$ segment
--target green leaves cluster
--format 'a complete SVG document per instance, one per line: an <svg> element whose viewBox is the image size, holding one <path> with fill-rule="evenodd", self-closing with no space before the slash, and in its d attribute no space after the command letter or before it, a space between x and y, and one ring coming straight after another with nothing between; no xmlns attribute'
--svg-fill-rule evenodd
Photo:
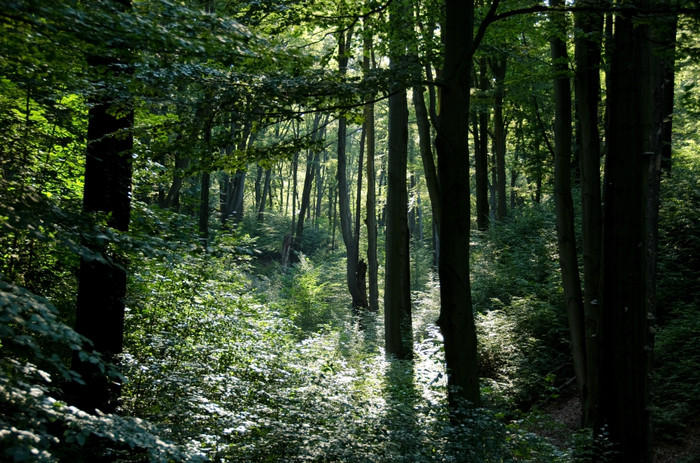
<svg viewBox="0 0 700 463"><path fill-rule="evenodd" d="M124 452L141 452L151 461L169 461L182 458L183 454L175 446L160 439L153 427L139 419L103 414L88 414L68 405L62 399L61 384L71 381L82 382L81 378L67 366L71 354L75 353L115 375L114 367L104 363L101 358L90 350L88 341L60 321L57 310L46 300L0 279L0 400L0 455L4 461L19 462L23 461L54 462L62 461L91 451L96 444L117 454ZM94 443L86 448L88 442Z"/></svg>

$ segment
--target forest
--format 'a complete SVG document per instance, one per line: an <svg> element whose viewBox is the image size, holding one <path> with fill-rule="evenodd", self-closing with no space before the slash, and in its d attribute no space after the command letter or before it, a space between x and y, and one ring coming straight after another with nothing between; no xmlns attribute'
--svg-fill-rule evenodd
<svg viewBox="0 0 700 463"><path fill-rule="evenodd" d="M12 462L533 462L694 463L700 457L700 2L685 0L0 0L0 461Z"/></svg>

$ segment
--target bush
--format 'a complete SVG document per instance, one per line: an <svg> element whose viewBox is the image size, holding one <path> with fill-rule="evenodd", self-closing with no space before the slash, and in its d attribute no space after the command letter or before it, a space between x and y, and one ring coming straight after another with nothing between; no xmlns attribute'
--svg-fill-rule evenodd
<svg viewBox="0 0 700 463"><path fill-rule="evenodd" d="M94 363L101 364L104 371L115 371L87 348L90 342L59 321L57 310L46 300L16 286L8 284L0 278L0 346L3 352L0 363L0 455L4 461L20 462L24 461L53 462L70 460L85 461L99 458L107 453L116 455L122 452L141 453L151 461L165 461L188 458L177 447L160 439L155 428L144 421L110 414L87 414L69 405L61 399L61 383L82 380L67 365L71 352L77 352Z"/></svg>

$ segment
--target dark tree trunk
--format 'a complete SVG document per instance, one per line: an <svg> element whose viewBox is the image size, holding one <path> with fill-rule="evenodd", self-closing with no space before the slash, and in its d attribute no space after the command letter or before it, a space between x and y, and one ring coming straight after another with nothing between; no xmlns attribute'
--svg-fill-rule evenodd
<svg viewBox="0 0 700 463"><path fill-rule="evenodd" d="M465 400L476 406L480 403L479 378L477 368L477 343L472 308L469 272L470 212L468 149L469 78L472 58L464 56L472 50L473 38L474 5L472 1L446 0L446 6L444 80L441 89L440 111L436 142L442 214L440 232L441 251L439 267L441 306L438 324L443 334L448 382L448 397L452 411L457 411L461 401Z"/></svg>
<svg viewBox="0 0 700 463"><path fill-rule="evenodd" d="M575 374L577 379L579 394L583 400L587 374L585 328L581 285L578 264L574 218L575 214L571 189L572 161L572 143L571 92L568 62L567 44L561 37L567 37L566 19L563 13L552 13L553 34L550 40L552 63L555 74L554 83L555 115L554 140L554 192L559 259L565 303L572 347ZM563 5L563 0L550 0L552 7L559 7Z"/></svg>
<svg viewBox="0 0 700 463"><path fill-rule="evenodd" d="M475 179L476 209L477 229L483 231L489 228L488 175L488 122L489 118L488 109L484 106L479 109L478 114L478 130L474 129L475 145ZM481 59L479 69L479 87L482 92L486 92L489 87L486 62L485 59ZM477 125L475 120L473 125Z"/></svg>
<svg viewBox="0 0 700 463"><path fill-rule="evenodd" d="M495 169L496 174L495 179L495 187L497 195L496 206L496 219L501 220L507 217L506 174L505 162L506 148L506 134L503 110L505 91L505 84L506 68L507 62L505 58L499 58L490 61L495 80L494 105L494 147Z"/></svg>
<svg viewBox="0 0 700 463"><path fill-rule="evenodd" d="M652 348L649 342L649 308L647 302L646 257L647 245L647 171L652 148L650 144L653 106L652 96L651 59L648 22L622 14L616 17L607 101L608 109L608 123L607 132L608 150L605 168L602 285L602 349L600 357L598 427L606 425L611 441L617 445L614 462L648 462L651 458L650 402L648 389L649 363ZM643 10L649 3L645 1L637 1L629 11Z"/></svg>
<svg viewBox="0 0 700 463"><path fill-rule="evenodd" d="M387 178L386 233L386 253L384 299L385 323L385 347L388 354L404 359L413 358L410 288L409 232L408 225L408 194L406 181L408 145L408 109L405 86L399 80L392 87L389 99L388 159ZM405 26L411 23L408 4L404 1L396 1L390 5L390 22L394 31L390 39L390 68L398 73L409 65L406 50Z"/></svg>
<svg viewBox="0 0 700 463"><path fill-rule="evenodd" d="M264 217L266 198L269 197L272 201L271 186L271 169L265 169L264 180L261 197L260 204L258 211L258 220L261 221L265 218Z"/></svg>
<svg viewBox="0 0 700 463"><path fill-rule="evenodd" d="M419 140L419 146L426 184L431 203L433 219L434 225L439 228L441 212L439 199L440 195L436 166L432 149L432 144L430 130L430 123L423 93L425 89L420 85L413 86L413 97Z"/></svg>
<svg viewBox="0 0 700 463"><path fill-rule="evenodd" d="M599 116L601 44L603 24L602 16L596 13L578 12L575 19L575 28L580 32L576 35L575 50L576 74L575 82L580 148L580 178L581 184L584 285L584 300L586 355L586 373L581 391L582 411L582 425L589 427L597 422L598 389L597 384L597 369L600 346L600 281L602 238L602 216L600 166L601 151L600 153ZM587 6L602 6L601 0L580 0L576 5Z"/></svg>
<svg viewBox="0 0 700 463"><path fill-rule="evenodd" d="M378 264L377 247L376 199L375 148L375 130L374 103L368 102L364 107L364 125L367 159L366 158L367 180L366 207L367 249L369 284L369 294L368 305L371 312L378 312L379 308ZM372 47L372 33L369 28L365 28L365 35L363 43L363 71L367 74L370 70Z"/></svg>
<svg viewBox="0 0 700 463"><path fill-rule="evenodd" d="M88 114L88 121L83 210L87 213L108 213L108 226L123 233L129 228L132 168L131 153L133 147L133 111L130 100L108 88L102 88L99 95L92 100ZM117 362L116 356L122 352L126 286L127 277L125 259L109 249L107 242L98 242L86 244L102 258L81 257L76 313L76 331L91 340L96 351L102 354L107 362ZM115 410L120 391L117 379L107 377L98 367L88 361L83 361L75 354L72 364L73 370L80 374L85 383L81 385L74 383L70 386L69 394L71 402L80 409L92 413L97 409L109 414ZM100 68L107 68L116 77L123 76L123 63L116 59L91 56L87 61L96 73L100 73ZM121 9L130 9L130 2L124 0L116 2Z"/></svg>
<svg viewBox="0 0 700 463"><path fill-rule="evenodd" d="M160 206L165 209L170 209L177 210L179 207L179 196L185 174L185 170L189 167L190 157L177 154L175 156L175 165L173 171L173 178L168 192Z"/></svg>
<svg viewBox="0 0 700 463"><path fill-rule="evenodd" d="M316 166L319 162L320 152L317 148L309 148L306 160L306 168L301 200L295 233L295 240L300 240L303 234L304 224L305 218L310 206L312 188L316 171ZM312 129L312 140L316 141L320 139L320 135L318 131L321 118L320 112L314 119Z"/></svg>
<svg viewBox="0 0 700 463"><path fill-rule="evenodd" d="M341 232L346 250L346 276L348 289L351 296L353 309L360 307L366 307L367 301L366 295L360 293L357 281L359 256L357 243L355 242L353 230L353 222L350 209L350 199L347 180L347 156L346 152L347 136L347 120L345 116L341 116L338 121L338 140L337 144L338 166L337 174L338 202ZM347 73L348 55L352 30L339 34L339 69L342 76Z"/></svg>
<svg viewBox="0 0 700 463"><path fill-rule="evenodd" d="M209 232L209 219L210 213L209 209L210 195L210 173L206 171L201 174L201 183L199 217L198 228L199 226L199 232L204 244L205 249L206 249Z"/></svg>

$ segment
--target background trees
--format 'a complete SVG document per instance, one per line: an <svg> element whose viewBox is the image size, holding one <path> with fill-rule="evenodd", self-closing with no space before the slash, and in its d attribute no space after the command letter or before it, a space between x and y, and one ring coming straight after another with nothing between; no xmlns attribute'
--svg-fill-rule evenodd
<svg viewBox="0 0 700 463"><path fill-rule="evenodd" d="M660 435L679 434L694 387L669 366L669 352L684 352L688 371L697 359L685 341L697 329L691 280L695 252L693 200L696 69L691 61L679 69L675 153L679 156L661 190L659 274L654 276L655 182L659 162L638 162L642 151L667 160L673 51L694 54L692 11L638 2L635 11L610 3L467 2L303 3L133 1L130 10L119 2L97 2L93 7L28 1L4 3L1 15L0 124L2 319L3 416L2 453L17 460L37 450L50 462L89 450L95 456L137 449L149 458L251 460L269 452L279 459L410 455L415 460L592 458L648 458L649 451L628 450L629 442L647 438L647 357L651 315L658 306L660 376L654 380L674 397L657 397ZM521 437L535 430L533 408L554 406L577 375L585 422L609 433L553 442ZM122 385L121 400L101 393L80 412L65 405L70 382L86 381L89 392L111 387L105 377ZM85 320L103 300L114 302L115 321ZM152 420L173 444L158 442L155 431L122 417L128 414ZM474 410L455 415L463 400L499 410L497 415ZM606 162L605 225L601 219L601 154ZM381 339L386 336L386 352L414 358L412 363L385 359ZM603 37L603 15L616 22L615 37ZM637 332L634 345L617 346L618 333ZM621 396L639 398L620 407L605 401ZM576 321L568 332L564 315L567 303ZM370 306L360 325L351 308ZM369 300L363 284L365 257L369 274ZM576 281L582 256L584 285ZM372 315L383 303L386 319ZM66 327L74 324L92 343ZM611 307L600 320L599 307Z"/></svg>

